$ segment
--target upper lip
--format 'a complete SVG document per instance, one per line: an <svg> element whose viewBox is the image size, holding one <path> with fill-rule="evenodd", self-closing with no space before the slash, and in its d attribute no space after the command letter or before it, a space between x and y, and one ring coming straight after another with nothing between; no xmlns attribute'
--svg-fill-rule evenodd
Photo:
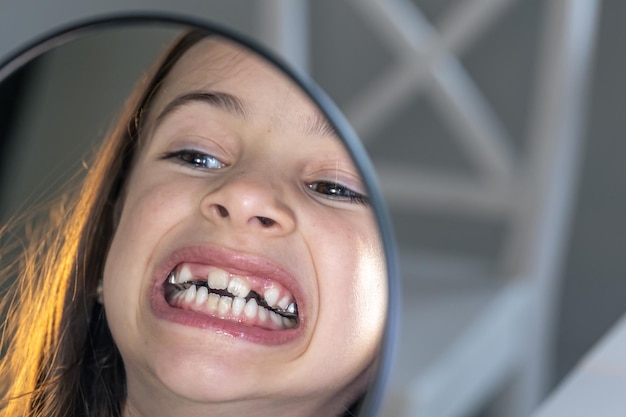
<svg viewBox="0 0 626 417"><path fill-rule="evenodd" d="M174 250L156 268L154 280L154 285L161 286L165 283L170 272L178 265L185 262L198 263L215 266L237 275L252 275L273 280L286 287L295 298L301 320L307 304L301 284L295 276L285 266L261 256L211 245L190 245Z"/></svg>

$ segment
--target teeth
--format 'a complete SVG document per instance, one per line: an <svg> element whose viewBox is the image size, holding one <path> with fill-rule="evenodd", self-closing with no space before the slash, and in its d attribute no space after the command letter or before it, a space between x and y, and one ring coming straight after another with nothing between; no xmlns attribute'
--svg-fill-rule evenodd
<svg viewBox="0 0 626 417"><path fill-rule="evenodd" d="M272 287L264 292L263 297L268 306L273 307L275 307L277 302L280 295L280 291L276 288Z"/></svg>
<svg viewBox="0 0 626 417"><path fill-rule="evenodd" d="M271 319L276 325L281 326L283 325L282 317L278 314L274 312L270 312L270 314L269 315Z"/></svg>
<svg viewBox="0 0 626 417"><path fill-rule="evenodd" d="M246 305L244 309L244 314L249 318L254 318L257 314L258 310L258 306L256 300L254 299L250 299L246 304Z"/></svg>
<svg viewBox="0 0 626 417"><path fill-rule="evenodd" d="M226 289L229 284L229 275L226 271L219 269L215 269L210 272L208 276L208 285L213 289Z"/></svg>
<svg viewBox="0 0 626 417"><path fill-rule="evenodd" d="M221 296L218 305L218 313L221 315L226 315L231 309L232 304L233 300L231 297L227 296Z"/></svg>
<svg viewBox="0 0 626 417"><path fill-rule="evenodd" d="M209 311L218 309L218 305L220 300L220 296L214 293L209 293L208 296L207 304Z"/></svg>
<svg viewBox="0 0 626 417"><path fill-rule="evenodd" d="M195 300L196 294L196 287L195 285L191 285L185 292L185 299L184 297L185 302L190 303Z"/></svg>
<svg viewBox="0 0 626 417"><path fill-rule="evenodd" d="M184 265L180 270L176 278L177 283L181 284L192 280L193 277L191 272L188 266Z"/></svg>
<svg viewBox="0 0 626 417"><path fill-rule="evenodd" d="M228 292L232 294L236 297L242 297L244 298L248 296L250 292L250 288L246 281L238 277L233 277L228 284L228 289L227 287Z"/></svg>
<svg viewBox="0 0 626 417"><path fill-rule="evenodd" d="M262 293L258 290L251 291L251 285L261 287L269 284L254 277L245 277L233 275L222 269L210 267L208 274L192 275L191 265L183 264L168 275L167 283L174 286L174 291L171 295L171 300L178 303L183 302L194 309L210 314L217 315L224 319L241 320L240 317L245 317L255 323L263 323L270 324L270 328L287 329L294 328L298 323L298 308L292 297L280 284L272 283ZM206 278L206 285L202 283Z"/></svg>
<svg viewBox="0 0 626 417"><path fill-rule="evenodd" d="M291 300L289 296L285 296L277 303L278 307L282 310L286 310Z"/></svg>
<svg viewBox="0 0 626 417"><path fill-rule="evenodd" d="M246 301L245 298L240 297L236 297L233 299L232 306L232 312L235 317L239 317L244 309L246 305Z"/></svg>
<svg viewBox="0 0 626 417"><path fill-rule="evenodd" d="M208 296L208 290L207 288L203 286L199 286L196 291L196 297L195 304L198 306L200 306L207 302Z"/></svg>

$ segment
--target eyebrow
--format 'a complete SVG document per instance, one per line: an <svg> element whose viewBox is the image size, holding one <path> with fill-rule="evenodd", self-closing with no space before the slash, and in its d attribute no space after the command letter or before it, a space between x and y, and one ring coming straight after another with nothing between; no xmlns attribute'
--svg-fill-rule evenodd
<svg viewBox="0 0 626 417"><path fill-rule="evenodd" d="M249 119L253 113L249 107L239 98L231 94L217 91L195 91L181 95L168 103L156 119L156 125L160 124L162 120L177 109L191 102L203 102L226 112L236 117L244 119ZM310 136L333 136L339 138L338 132L328 121L323 115L317 113L312 116L304 115L298 120L300 128L305 135Z"/></svg>
<svg viewBox="0 0 626 417"><path fill-rule="evenodd" d="M323 115L317 113L312 117L308 116L304 116L301 122L302 130L306 135L317 136L333 136L339 139L339 134L333 125L331 125L328 121Z"/></svg>
<svg viewBox="0 0 626 417"><path fill-rule="evenodd" d="M190 102L203 102L222 110L233 115L244 119L249 117L249 111L241 100L235 96L230 94L221 92L195 91L183 95L176 98L167 104L156 120L157 124L159 123L167 116L177 109Z"/></svg>

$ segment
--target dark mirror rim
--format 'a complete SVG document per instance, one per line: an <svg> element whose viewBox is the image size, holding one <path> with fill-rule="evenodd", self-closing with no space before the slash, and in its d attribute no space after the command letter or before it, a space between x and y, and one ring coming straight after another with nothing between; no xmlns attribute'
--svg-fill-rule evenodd
<svg viewBox="0 0 626 417"><path fill-rule="evenodd" d="M192 16L158 12L124 12L79 19L50 31L26 43L0 60L0 82L35 58L54 48L70 42L97 30L127 27L133 25L155 26L159 25L192 27L212 32L241 44L265 59L286 75L312 99L338 132L362 177L369 195L383 245L388 279L388 309L380 355L378 373L366 396L360 416L374 416L378 415L389 379L397 346L400 325L401 297L399 271L394 233L388 210L380 189L374 168L361 142L353 129L333 101L310 79L292 68L274 54L253 39L219 24Z"/></svg>

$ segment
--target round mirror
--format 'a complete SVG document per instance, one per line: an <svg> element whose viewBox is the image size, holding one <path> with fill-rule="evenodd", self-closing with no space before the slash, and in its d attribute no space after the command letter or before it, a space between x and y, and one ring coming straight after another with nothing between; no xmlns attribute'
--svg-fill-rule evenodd
<svg viewBox="0 0 626 417"><path fill-rule="evenodd" d="M387 376L394 335L397 284L390 228L382 201L362 146L339 112L319 89L246 39L219 28L162 18L132 17L85 22L37 41L0 67L0 105L5 109L0 126L3 132L0 212L2 219L3 356L0 371L2 407L6 415L72 415L108 416L213 415L332 416L376 416Z"/></svg>

